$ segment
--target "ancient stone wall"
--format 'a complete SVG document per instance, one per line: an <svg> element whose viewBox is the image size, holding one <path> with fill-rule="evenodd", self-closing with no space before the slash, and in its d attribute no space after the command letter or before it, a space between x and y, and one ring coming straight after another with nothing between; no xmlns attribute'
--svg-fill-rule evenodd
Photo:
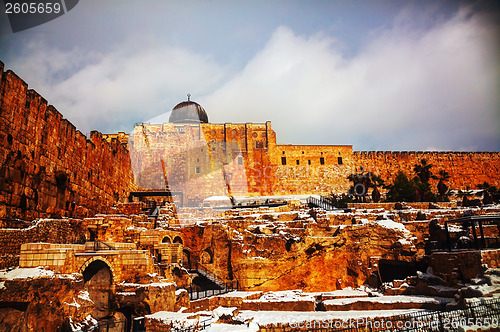
<svg viewBox="0 0 500 332"><path fill-rule="evenodd" d="M84 243L86 230L82 225L82 221L73 219L44 219L39 221L34 225L30 227L21 229L0 229L0 246L1 250L0 263L0 268L3 268L18 265L21 244L33 242L62 243Z"/></svg>
<svg viewBox="0 0 500 332"><path fill-rule="evenodd" d="M145 188L163 189L167 183L175 190L182 191L187 205L198 205L204 198L221 195L241 196L345 193L352 184L347 180L348 175L364 170L379 175L390 184L398 171L403 171L410 177L416 176L412 168L424 158L433 166L431 170L437 175L441 169L447 171L451 177L447 183L451 189L475 188L477 184L487 182L493 185L500 185L500 152L354 152L351 145L292 145L276 143L276 134L271 128L270 121L262 124L171 124L153 125L145 124L136 127L133 135L128 140L132 156L132 163L143 172L136 175ZM436 191L437 180L432 180L433 191ZM121 142L128 141L121 134Z"/></svg>
<svg viewBox="0 0 500 332"><path fill-rule="evenodd" d="M487 182L492 185L500 186L500 152L388 152L354 152L353 157L353 161L358 172L361 165L365 171L370 171L380 176L385 180L390 183L400 170L405 173L411 178L415 175L413 168L415 164L419 164L422 159L426 159L428 163L433 165L431 171L437 176L440 170L446 170L451 176L447 182L449 187L453 189L466 189L467 186L474 190L477 184ZM435 185L437 185L437 180L431 180L436 192Z"/></svg>
<svg viewBox="0 0 500 332"><path fill-rule="evenodd" d="M107 142L100 133L93 131L88 138L78 130L41 96L35 90L29 90L27 84L12 71L3 72L3 63L0 64L0 219L10 219L17 218L29 220L41 217L64 216L80 217L106 211L108 207L121 200L125 200L133 185L133 180L128 151L117 138Z"/></svg>

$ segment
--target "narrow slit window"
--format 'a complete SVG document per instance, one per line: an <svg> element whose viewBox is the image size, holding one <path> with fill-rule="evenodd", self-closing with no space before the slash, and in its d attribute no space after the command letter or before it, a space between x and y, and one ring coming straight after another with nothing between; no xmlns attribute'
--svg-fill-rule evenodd
<svg viewBox="0 0 500 332"><path fill-rule="evenodd" d="M281 160L282 165L286 165L286 157L282 157Z"/></svg>

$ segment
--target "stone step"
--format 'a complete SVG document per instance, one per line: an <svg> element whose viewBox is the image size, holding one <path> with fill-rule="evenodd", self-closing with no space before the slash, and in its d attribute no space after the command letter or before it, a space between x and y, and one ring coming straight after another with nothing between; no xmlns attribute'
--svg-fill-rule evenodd
<svg viewBox="0 0 500 332"><path fill-rule="evenodd" d="M323 301L323 305L327 311L338 311L361 310L384 310L407 309L417 309L442 310L448 303L452 303L455 301L449 298L422 296L415 296L397 295L395 296L363 297L345 298L335 299Z"/></svg>

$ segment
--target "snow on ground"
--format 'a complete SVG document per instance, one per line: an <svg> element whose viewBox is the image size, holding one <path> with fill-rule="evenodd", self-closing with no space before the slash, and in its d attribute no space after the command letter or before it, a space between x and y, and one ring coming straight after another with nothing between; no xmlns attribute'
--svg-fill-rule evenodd
<svg viewBox="0 0 500 332"><path fill-rule="evenodd" d="M212 197L205 198L204 201L213 201L228 200L229 202L230 198L227 196L210 196Z"/></svg>
<svg viewBox="0 0 500 332"><path fill-rule="evenodd" d="M358 302L384 303L417 303L421 304L426 303L430 303L439 305L443 302L449 302L453 301L453 299L437 297L419 296L397 295L392 296L369 297L351 298L342 298L329 300L325 300L323 304L338 305L345 305Z"/></svg>
<svg viewBox="0 0 500 332"><path fill-rule="evenodd" d="M259 302L282 302L305 301L315 301L314 296L310 293L303 293L302 290L290 290L286 291L275 291L266 293L262 295L259 299L255 300L248 300L246 301Z"/></svg>
<svg viewBox="0 0 500 332"><path fill-rule="evenodd" d="M246 298L251 296L254 295L264 293L261 291L232 291L234 292L230 292L220 295L217 296L222 297L233 297Z"/></svg>
<svg viewBox="0 0 500 332"><path fill-rule="evenodd" d="M133 283L129 283L123 282L118 285L125 287L135 287L133 288L142 287L148 287L146 286L155 287L161 287L161 288L169 286L174 286L175 288L176 284L175 283L167 282L158 282L146 284Z"/></svg>
<svg viewBox="0 0 500 332"><path fill-rule="evenodd" d="M366 319L385 318L405 314L412 312L421 312L426 310L418 309L407 309L403 310L382 310L360 311L343 311L321 312L307 312L285 311L240 311L236 317L237 320L243 322L252 322L257 324L260 326L267 326L273 324L287 324L299 322L319 321L330 320L349 320Z"/></svg>
<svg viewBox="0 0 500 332"><path fill-rule="evenodd" d="M197 326L199 322L211 319L211 315L207 316L200 312L196 313L170 312L164 311L160 311L153 314L145 316L148 318L159 321L163 324L168 324L174 329L179 329Z"/></svg>
<svg viewBox="0 0 500 332"><path fill-rule="evenodd" d="M0 270L0 279L5 279L9 280L18 279L30 278L45 277L51 277L56 274L50 270L46 270L42 267L36 267L34 268L17 268L10 270Z"/></svg>
<svg viewBox="0 0 500 332"><path fill-rule="evenodd" d="M259 331L259 326L253 323L251 323L247 325L243 324L244 325L223 324L212 324L209 328L204 331L209 332L255 332Z"/></svg>
<svg viewBox="0 0 500 332"><path fill-rule="evenodd" d="M363 297L369 297L368 293L362 290L358 289L354 289L350 287L349 287L342 289L329 292L325 292L319 293L317 294L321 294L324 298L331 298L333 299L338 298L342 298Z"/></svg>
<svg viewBox="0 0 500 332"><path fill-rule="evenodd" d="M468 286L468 288L476 290L482 293L484 298L485 297L492 296L499 293L500 291L500 285L498 285L494 284L494 285L483 284L481 285L474 285Z"/></svg>
<svg viewBox="0 0 500 332"><path fill-rule="evenodd" d="M390 219L386 219L384 220L378 220L373 223L375 223L381 226L386 228L395 230L400 232L404 234L408 237L411 236L411 232L401 223L396 222Z"/></svg>

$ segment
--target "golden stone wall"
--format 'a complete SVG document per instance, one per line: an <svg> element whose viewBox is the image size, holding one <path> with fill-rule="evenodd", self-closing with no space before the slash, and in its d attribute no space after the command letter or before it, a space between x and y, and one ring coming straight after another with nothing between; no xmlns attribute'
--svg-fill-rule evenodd
<svg viewBox="0 0 500 332"><path fill-rule="evenodd" d="M17 218L30 220L41 217L60 216L82 217L98 212L104 212L117 201L124 200L133 186L132 177L128 152L118 139L107 142L100 133L93 131L88 139L67 120L59 112L34 90L29 90L27 84L12 71L3 72L3 63L0 62L0 219L10 219Z"/></svg>
<svg viewBox="0 0 500 332"><path fill-rule="evenodd" d="M289 145L276 143L276 134L271 128L270 121L263 124L204 124L171 124L153 125L145 124L136 127L132 136L128 138L134 170L140 170L136 177L140 187L159 189L166 187L164 173L171 190L183 192L185 201L189 205L197 205L209 196L241 196L345 193L351 185L347 179L348 175L364 170L381 176L389 184L400 170L410 177L414 176L413 166L425 158L432 166L432 171L437 175L441 169L452 175L447 185L453 189L475 188L478 183L488 182L493 185L500 186L500 153L496 152L354 152L351 145ZM432 186L437 185L437 181L432 180Z"/></svg>
<svg viewBox="0 0 500 332"><path fill-rule="evenodd" d="M150 189L163 189L168 184L171 191L183 191L185 203L192 205L200 204L205 198L212 196L246 196L329 193L333 191L344 191L348 186L347 177L353 170L352 146L323 146L277 145L275 132L271 128L270 121L264 124L203 124L177 124L167 123L160 125L143 124L136 127L128 139L128 144L136 180L139 187Z"/></svg>
<svg viewBox="0 0 500 332"><path fill-rule="evenodd" d="M361 165L365 170L381 176L385 180L392 179L397 175L398 171L402 171L410 176L414 176L413 167L415 164L419 164L422 159L426 159L428 163L434 165L431 169L435 175L438 175L440 170L446 170L451 176L447 182L449 187L456 190L469 188L476 189L476 185L485 182L496 186L500 186L500 152L424 152L420 151L400 152L355 152L352 157L358 170ZM430 181L436 185L438 181Z"/></svg>

